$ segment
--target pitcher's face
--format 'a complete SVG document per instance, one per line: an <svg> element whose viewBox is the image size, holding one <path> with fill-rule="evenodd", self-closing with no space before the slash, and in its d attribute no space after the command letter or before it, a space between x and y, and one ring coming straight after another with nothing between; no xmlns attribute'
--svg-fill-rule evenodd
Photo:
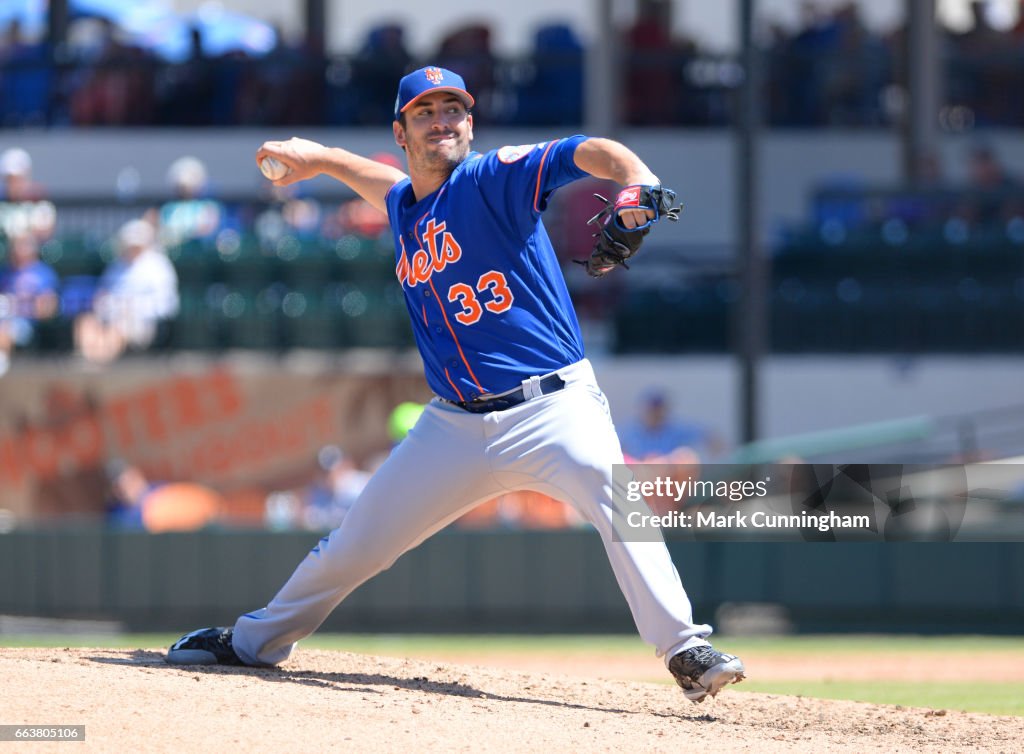
<svg viewBox="0 0 1024 754"><path fill-rule="evenodd" d="M438 92L421 97L405 112L405 127L396 121L394 129L396 142L406 150L410 171L451 173L469 154L473 133L473 119L460 98L448 92Z"/></svg>

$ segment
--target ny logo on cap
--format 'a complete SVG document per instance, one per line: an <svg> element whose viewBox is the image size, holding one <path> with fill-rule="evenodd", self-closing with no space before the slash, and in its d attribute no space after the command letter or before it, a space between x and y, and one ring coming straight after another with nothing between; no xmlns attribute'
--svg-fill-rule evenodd
<svg viewBox="0 0 1024 754"><path fill-rule="evenodd" d="M434 67L429 67L424 70L425 77L436 86L443 80L443 74L440 68Z"/></svg>

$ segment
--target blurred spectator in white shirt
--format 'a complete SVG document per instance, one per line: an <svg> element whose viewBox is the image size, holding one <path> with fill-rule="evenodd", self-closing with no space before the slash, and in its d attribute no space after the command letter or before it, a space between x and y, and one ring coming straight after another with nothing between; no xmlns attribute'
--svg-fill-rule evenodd
<svg viewBox="0 0 1024 754"><path fill-rule="evenodd" d="M29 231L41 242L48 240L53 234L56 221L56 210L52 202L46 200L44 187L33 179L32 160L28 152L21 148L13 147L0 154L0 234L10 237Z"/></svg>
<svg viewBox="0 0 1024 754"><path fill-rule="evenodd" d="M127 349L143 350L152 344L160 324L176 315L179 307L178 280L173 266L161 248L157 246L155 229L148 221L137 219L126 223L118 233L119 256L106 269L100 280L92 311L82 315L75 322L75 346L83 357L92 363L107 363L115 359Z"/></svg>

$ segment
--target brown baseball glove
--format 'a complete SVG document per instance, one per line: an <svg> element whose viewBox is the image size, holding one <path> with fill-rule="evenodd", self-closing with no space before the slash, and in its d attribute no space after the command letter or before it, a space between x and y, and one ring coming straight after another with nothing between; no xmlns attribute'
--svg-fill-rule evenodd
<svg viewBox="0 0 1024 754"><path fill-rule="evenodd" d="M594 235L596 242L590 257L586 260L574 260L584 266L591 277L602 277L618 265L628 269L626 262L636 254L652 225L664 217L677 221L682 207L674 204L677 193L660 185L634 185L623 188L618 194L614 203L599 194L593 195L605 205L588 223L596 226L598 230ZM630 229L623 226L619 220L620 211L630 209L651 210L655 216L643 225Z"/></svg>

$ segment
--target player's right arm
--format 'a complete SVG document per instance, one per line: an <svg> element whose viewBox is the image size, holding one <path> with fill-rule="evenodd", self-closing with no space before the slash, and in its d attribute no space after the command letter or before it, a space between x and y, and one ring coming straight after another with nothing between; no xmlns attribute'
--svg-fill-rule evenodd
<svg viewBox="0 0 1024 754"><path fill-rule="evenodd" d="M387 213L385 200L387 193L394 184L406 178L406 174L394 167L366 158L336 147L328 147L313 141L299 138L292 138L286 141L267 141L257 150L256 157L257 166L265 156L272 156L291 168L291 172L284 177L272 182L277 186L285 186L321 175L326 175L347 185L378 210Z"/></svg>

